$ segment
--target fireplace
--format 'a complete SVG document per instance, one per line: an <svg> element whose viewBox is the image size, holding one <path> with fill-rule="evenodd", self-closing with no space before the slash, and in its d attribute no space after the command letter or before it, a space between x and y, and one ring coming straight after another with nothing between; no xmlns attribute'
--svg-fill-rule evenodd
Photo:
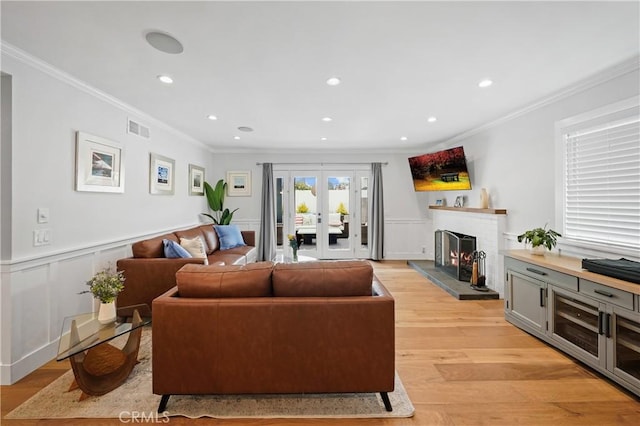
<svg viewBox="0 0 640 426"><path fill-rule="evenodd" d="M473 258L476 247L476 237L445 230L435 230L435 267L440 269L450 275L459 280L469 282L471 279L473 267Z"/></svg>

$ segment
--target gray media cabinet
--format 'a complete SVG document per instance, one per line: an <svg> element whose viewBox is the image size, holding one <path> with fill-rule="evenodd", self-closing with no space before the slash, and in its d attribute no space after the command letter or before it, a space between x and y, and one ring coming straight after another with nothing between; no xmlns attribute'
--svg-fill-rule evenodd
<svg viewBox="0 0 640 426"><path fill-rule="evenodd" d="M581 361L640 397L640 285L589 272L581 268L580 259L552 254L541 256L533 255L525 250L505 251L505 318L509 322Z"/></svg>

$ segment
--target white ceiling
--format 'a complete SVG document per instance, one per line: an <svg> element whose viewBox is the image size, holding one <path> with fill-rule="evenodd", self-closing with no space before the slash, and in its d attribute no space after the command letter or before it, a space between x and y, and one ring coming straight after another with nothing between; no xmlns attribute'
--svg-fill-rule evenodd
<svg viewBox="0 0 640 426"><path fill-rule="evenodd" d="M206 2L152 1L130 2L1 2L2 40L160 120L217 150L269 150L302 148L355 150L410 149L443 141L517 110L587 77L639 54L639 2ZM144 36L150 29L169 33L182 42L185 52L175 55L158 52L147 43ZM155 78L160 74L172 75L175 84L166 86ZM496 82L491 88L481 89L476 84L487 76ZM342 84L332 88L324 82L331 76L340 76ZM253 133L238 132L239 125L255 128ZM206 119L209 113L220 117L216 122ZM428 116L437 116L436 123L427 123ZM321 120L325 115L334 118L329 124Z"/></svg>

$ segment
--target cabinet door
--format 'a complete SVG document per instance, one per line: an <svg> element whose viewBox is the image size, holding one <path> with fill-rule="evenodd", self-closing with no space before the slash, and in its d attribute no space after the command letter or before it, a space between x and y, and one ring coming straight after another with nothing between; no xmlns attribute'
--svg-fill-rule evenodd
<svg viewBox="0 0 640 426"><path fill-rule="evenodd" d="M549 285L549 334L559 348L595 367L606 368L606 336L608 328L607 317L604 311L605 305L595 300Z"/></svg>
<svg viewBox="0 0 640 426"><path fill-rule="evenodd" d="M546 331L546 286L545 282L527 276L513 271L508 271L507 293L508 297L506 308L507 314L521 325L532 332L544 335Z"/></svg>
<svg viewBox="0 0 640 426"><path fill-rule="evenodd" d="M616 375L631 383L640 391L640 314L631 311L615 307L611 310L610 351L611 355L608 360L608 369Z"/></svg>

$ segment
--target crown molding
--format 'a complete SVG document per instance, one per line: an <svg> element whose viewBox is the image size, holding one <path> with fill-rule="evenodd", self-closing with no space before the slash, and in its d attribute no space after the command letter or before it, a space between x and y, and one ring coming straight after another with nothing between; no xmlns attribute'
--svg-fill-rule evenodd
<svg viewBox="0 0 640 426"><path fill-rule="evenodd" d="M509 121L564 99L581 92L592 88L626 74L640 69L640 55L637 55L622 62L579 81L534 102L520 109L514 111L502 117L461 133L449 139L442 140L428 145L446 145L463 140L469 137L481 132L505 123Z"/></svg>
<svg viewBox="0 0 640 426"><path fill-rule="evenodd" d="M208 151L212 151L211 147L196 139L170 126L164 122L102 91L34 56L2 40L0 44L0 52L48 75L79 90L92 96L138 118L147 125L153 125Z"/></svg>

